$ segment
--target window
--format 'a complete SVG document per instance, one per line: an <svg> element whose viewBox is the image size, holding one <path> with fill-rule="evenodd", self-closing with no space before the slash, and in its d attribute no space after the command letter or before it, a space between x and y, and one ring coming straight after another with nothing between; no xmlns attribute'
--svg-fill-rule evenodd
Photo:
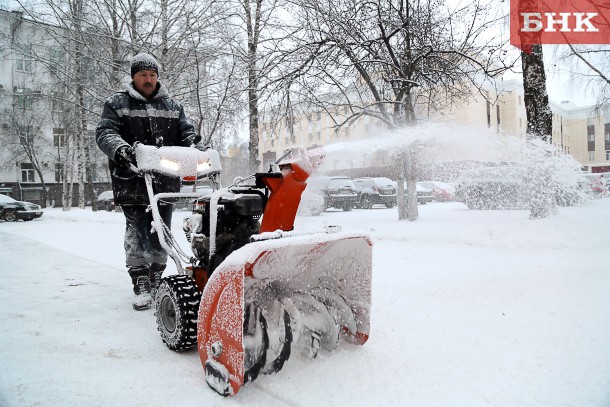
<svg viewBox="0 0 610 407"><path fill-rule="evenodd" d="M65 145L65 132L64 128L53 128L53 142L55 147L64 147Z"/></svg>
<svg viewBox="0 0 610 407"><path fill-rule="evenodd" d="M595 140L595 126L593 125L588 125L587 128L587 141L590 142L594 142Z"/></svg>
<svg viewBox="0 0 610 407"><path fill-rule="evenodd" d="M487 125L490 126L491 124L491 103L488 101L486 101L486 109L487 121Z"/></svg>
<svg viewBox="0 0 610 407"><path fill-rule="evenodd" d="M588 151L591 152L595 151L595 126L593 125L588 125L587 128L587 133Z"/></svg>
<svg viewBox="0 0 610 407"><path fill-rule="evenodd" d="M55 163L54 166L55 182L62 182L63 180L63 164L59 163Z"/></svg>
<svg viewBox="0 0 610 407"><path fill-rule="evenodd" d="M595 160L595 152L593 151L589 151L588 156L588 160L591 162Z"/></svg>
<svg viewBox="0 0 610 407"><path fill-rule="evenodd" d="M23 188L21 192L22 196L20 198L26 201L40 201L42 196L42 188Z"/></svg>
<svg viewBox="0 0 610 407"><path fill-rule="evenodd" d="M34 167L32 163L21 163L21 182L34 182Z"/></svg>
<svg viewBox="0 0 610 407"><path fill-rule="evenodd" d="M606 150L606 159L607 161L610 160L610 150Z"/></svg>
<svg viewBox="0 0 610 407"><path fill-rule="evenodd" d="M51 48L49 51L49 61L50 59L49 69L54 73L61 71L65 62L65 53L63 49L57 48Z"/></svg>
<svg viewBox="0 0 610 407"><path fill-rule="evenodd" d="M15 67L17 71L26 72L32 72L32 60L28 53L21 51L16 51L15 54Z"/></svg>
<svg viewBox="0 0 610 407"><path fill-rule="evenodd" d="M51 107L52 111L57 112L62 112L65 110L64 105L64 100L61 94L56 92L53 92L51 96Z"/></svg>
<svg viewBox="0 0 610 407"><path fill-rule="evenodd" d="M24 88L14 87L14 97L15 97L14 101L17 106L22 109L32 109L32 93L30 88Z"/></svg>

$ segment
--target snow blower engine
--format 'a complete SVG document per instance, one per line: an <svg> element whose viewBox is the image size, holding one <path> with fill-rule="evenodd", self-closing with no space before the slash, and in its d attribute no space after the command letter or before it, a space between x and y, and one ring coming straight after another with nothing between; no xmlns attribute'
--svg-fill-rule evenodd
<svg viewBox="0 0 610 407"><path fill-rule="evenodd" d="M342 343L363 344L368 340L371 297L372 243L365 234L339 232L334 227L318 233L293 231L294 220L307 179L325 157L322 149L306 151L300 147L290 149L269 171L238 180L229 188L220 188L219 177L221 169L218 152L211 150L203 152L192 148L146 146L138 143L135 148L138 171L145 177L153 216L153 228L163 246L175 263L178 274L164 277L155 297L156 320L162 340L172 350L181 351L197 345L207 384L222 396L234 395L245 384L256 379L258 375L278 372L290 357L314 358L321 352L333 350ZM191 197L195 203L192 214L184 219L184 230L193 255L186 254L177 244L168 225L163 225L158 208L159 200ZM193 181L208 178L216 188L212 194L190 193L153 193L153 177L158 173Z"/></svg>

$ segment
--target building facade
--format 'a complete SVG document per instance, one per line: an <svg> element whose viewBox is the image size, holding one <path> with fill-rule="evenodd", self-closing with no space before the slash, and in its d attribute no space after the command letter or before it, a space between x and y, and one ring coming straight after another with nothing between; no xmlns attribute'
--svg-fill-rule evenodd
<svg viewBox="0 0 610 407"><path fill-rule="evenodd" d="M525 142L527 125L522 84L514 79L497 83L495 88L483 89L484 94L476 94L467 101L460 102L438 111L428 111L420 106L419 117L425 120L449 123L456 123L491 130L501 137L511 137ZM378 137L386 128L372 117L363 117L351 125L337 129L336 124L343 116L341 111L335 110L335 121L328 112L318 111L293 119L293 132L285 120L262 123L261 130L260 158L265 166L279 157L286 148L295 145L303 145L308 149L340 142L348 142ZM597 109L593 106L585 107L578 107L566 100L560 103L550 102L553 116L552 142L562 151L573 156L582 166L583 170L593 172L610 171L610 106L605 109ZM373 164L365 162L337 162L328 164L331 170Z"/></svg>
<svg viewBox="0 0 610 407"><path fill-rule="evenodd" d="M79 197L76 176L77 166L82 164L82 157L77 153L85 151L90 157L91 171L87 172L85 181L92 180L93 190L84 189L86 202L90 202L96 194L110 187L106 161L95 145L94 130L101 104L86 94L80 104L75 103L74 88L69 82L67 72L72 69L67 56L65 39L70 37L66 31L58 27L36 23L25 18L22 13L0 10L0 143L3 147L0 152L0 193L7 194L16 199L54 206L62 206L62 191L67 188L72 189L72 204L77 204ZM76 133L83 135L80 148L76 148ZM74 114L81 106L87 113L80 116Z"/></svg>

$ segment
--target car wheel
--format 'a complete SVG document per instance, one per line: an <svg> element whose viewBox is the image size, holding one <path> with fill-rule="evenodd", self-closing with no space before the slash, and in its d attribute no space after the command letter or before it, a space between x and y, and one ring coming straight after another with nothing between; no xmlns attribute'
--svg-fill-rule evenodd
<svg viewBox="0 0 610 407"><path fill-rule="evenodd" d="M3 216L3 219L6 221L12 222L17 220L16 211L12 209L8 209L10 210L6 210Z"/></svg>
<svg viewBox="0 0 610 407"><path fill-rule="evenodd" d="M352 204L346 204L343 206L343 210L346 211L351 211L352 209Z"/></svg>
<svg viewBox="0 0 610 407"><path fill-rule="evenodd" d="M395 204L393 203L395 202L388 202L384 205L388 208L393 208Z"/></svg>
<svg viewBox="0 0 610 407"><path fill-rule="evenodd" d="M112 205L108 202L106 203L105 204L105 210L108 211L112 211Z"/></svg>
<svg viewBox="0 0 610 407"><path fill-rule="evenodd" d="M370 209L372 206L372 199L367 195L363 195L360 202L360 207L364 209Z"/></svg>

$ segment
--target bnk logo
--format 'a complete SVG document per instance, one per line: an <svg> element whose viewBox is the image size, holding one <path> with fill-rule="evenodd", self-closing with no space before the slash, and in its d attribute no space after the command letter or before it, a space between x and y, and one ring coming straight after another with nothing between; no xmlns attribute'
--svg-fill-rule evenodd
<svg viewBox="0 0 610 407"><path fill-rule="evenodd" d="M610 44L610 0L511 0L510 21L510 42L527 53L531 53L531 44Z"/></svg>

